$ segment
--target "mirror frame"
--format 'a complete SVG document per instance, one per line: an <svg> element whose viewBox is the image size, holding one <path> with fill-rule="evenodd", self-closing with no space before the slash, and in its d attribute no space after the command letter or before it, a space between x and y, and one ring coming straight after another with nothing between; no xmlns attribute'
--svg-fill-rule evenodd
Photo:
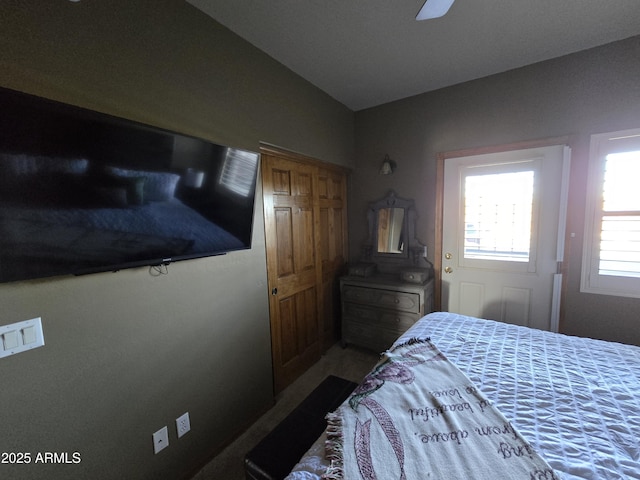
<svg viewBox="0 0 640 480"><path fill-rule="evenodd" d="M424 245L417 240L415 235L417 215L415 208L414 200L398 197L394 191L390 190L386 196L379 200L369 203L367 214L369 232L367 240L363 246L362 258L364 262L372 262L376 264L379 272L386 273L392 273L406 267L420 266L420 260L424 254ZM405 210L402 229L405 240L405 247L403 253L386 253L377 251L378 239L378 221L379 211L385 208L401 208Z"/></svg>
<svg viewBox="0 0 640 480"><path fill-rule="evenodd" d="M367 218L369 226L369 237L367 243L371 245L371 256L376 257L407 258L410 244L411 232L409 232L408 224L412 223L415 218L415 210L413 200L404 199L397 196L392 189L385 198L370 203L367 213ZM377 251L379 232L379 211L388 208L403 208L404 214L402 228L402 233L405 240L405 247L401 253L380 252Z"/></svg>

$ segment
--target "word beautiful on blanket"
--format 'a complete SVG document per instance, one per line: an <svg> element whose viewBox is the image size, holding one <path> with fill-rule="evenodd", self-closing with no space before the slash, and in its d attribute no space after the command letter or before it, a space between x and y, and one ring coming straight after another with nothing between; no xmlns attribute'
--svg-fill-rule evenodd
<svg viewBox="0 0 640 480"><path fill-rule="evenodd" d="M426 479L559 480L558 476L511 424L484 396L460 370L453 364L428 340L412 340L386 353L378 364L353 393L348 402L327 417L328 423L327 457L332 463L323 477L329 480L344 479L385 480L389 479L412 480Z"/></svg>

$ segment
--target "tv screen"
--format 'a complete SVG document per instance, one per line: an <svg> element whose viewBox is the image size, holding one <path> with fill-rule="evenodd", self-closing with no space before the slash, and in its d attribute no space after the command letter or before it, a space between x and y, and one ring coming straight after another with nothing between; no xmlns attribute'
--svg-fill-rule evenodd
<svg viewBox="0 0 640 480"><path fill-rule="evenodd" d="M222 254L251 247L255 192L259 155L254 152L219 145L200 139L5 89L0 89L0 283L61 275L111 271L138 266L167 264L174 261Z"/></svg>

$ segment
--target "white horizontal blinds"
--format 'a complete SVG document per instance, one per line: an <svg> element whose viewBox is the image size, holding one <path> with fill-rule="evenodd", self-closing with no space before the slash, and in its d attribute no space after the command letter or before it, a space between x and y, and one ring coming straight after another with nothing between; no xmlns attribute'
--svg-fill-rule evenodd
<svg viewBox="0 0 640 480"><path fill-rule="evenodd" d="M640 277L640 150L627 152L609 153L605 158L602 198L601 227L599 265L599 274L604 275L628 277Z"/></svg>
<svg viewBox="0 0 640 480"><path fill-rule="evenodd" d="M581 291L587 292L640 298L640 184L640 129L622 131L591 135L589 177L585 224L585 247L583 253L581 284Z"/></svg>
<svg viewBox="0 0 640 480"><path fill-rule="evenodd" d="M464 218L465 222L464 237L464 258L469 259L496 260L518 262L529 262L530 252L534 185L535 175L533 169L514 172L480 175L470 175L465 177L464 194Z"/></svg>
<svg viewBox="0 0 640 480"><path fill-rule="evenodd" d="M248 196L252 190L254 177L255 165L257 161L257 157L254 153L241 151L229 147L226 154L219 183L231 191L244 197Z"/></svg>

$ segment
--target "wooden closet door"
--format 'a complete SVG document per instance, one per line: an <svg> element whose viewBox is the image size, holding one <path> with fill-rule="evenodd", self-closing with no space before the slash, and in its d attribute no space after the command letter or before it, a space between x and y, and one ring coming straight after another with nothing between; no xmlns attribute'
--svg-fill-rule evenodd
<svg viewBox="0 0 640 480"><path fill-rule="evenodd" d="M270 294L271 338L275 393L279 392L319 359L321 354L321 341L319 312L320 288L318 281L317 257L318 245L317 167L262 153L262 169L268 278Z"/></svg>
<svg viewBox="0 0 640 480"><path fill-rule="evenodd" d="M340 325L341 309L339 295L340 290L339 279L345 272L347 257L347 175L344 171L325 169L320 169L318 176L319 209L320 221L320 249L322 296L321 304L322 350L326 350L340 338Z"/></svg>

